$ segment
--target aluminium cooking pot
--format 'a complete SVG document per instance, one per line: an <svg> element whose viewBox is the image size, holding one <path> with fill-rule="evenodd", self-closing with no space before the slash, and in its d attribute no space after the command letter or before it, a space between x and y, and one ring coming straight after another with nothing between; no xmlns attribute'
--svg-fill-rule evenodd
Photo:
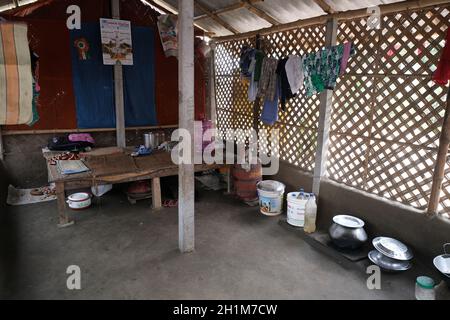
<svg viewBox="0 0 450 320"><path fill-rule="evenodd" d="M348 215L337 215L333 217L333 223L329 229L329 234L332 241L336 246L342 249L357 249L361 247L368 239L367 233L364 229L364 221L356 217Z"/></svg>

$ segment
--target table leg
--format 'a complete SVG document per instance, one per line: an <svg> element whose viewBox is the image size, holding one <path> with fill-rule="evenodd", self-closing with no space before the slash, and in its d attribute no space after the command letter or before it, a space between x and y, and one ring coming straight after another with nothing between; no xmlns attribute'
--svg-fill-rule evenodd
<svg viewBox="0 0 450 320"><path fill-rule="evenodd" d="M70 220L67 214L66 210L65 193L64 182L56 182L56 191L57 201L58 217L59 221L58 223L58 227L66 227L74 224L74 221L70 221Z"/></svg>
<svg viewBox="0 0 450 320"><path fill-rule="evenodd" d="M161 199L161 195L160 178L158 177L152 179L152 199L153 209L160 209L162 206Z"/></svg>

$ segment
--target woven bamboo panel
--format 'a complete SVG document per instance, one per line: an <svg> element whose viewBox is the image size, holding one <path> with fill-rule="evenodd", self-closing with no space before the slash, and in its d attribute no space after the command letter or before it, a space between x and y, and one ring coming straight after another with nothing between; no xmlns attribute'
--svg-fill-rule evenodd
<svg viewBox="0 0 450 320"><path fill-rule="evenodd" d="M445 107L446 88L435 85L430 79L437 63L449 23L449 8L436 8L411 12L405 12L383 16L381 30L368 30L363 19L340 22L338 32L338 42L353 41L358 52L351 59L345 75L340 78L334 93L328 161L328 174L331 179L422 209L426 208L430 191L434 166ZM444 211L450 212L450 183L446 180L441 202ZM447 168L446 177L450 178L450 169Z"/></svg>
<svg viewBox="0 0 450 320"><path fill-rule="evenodd" d="M303 90L299 95L288 102L285 111L279 111L279 121L272 127L259 123L259 129L266 129L270 137L271 130L275 128L279 130L280 150L269 150L269 145L261 144L261 150L278 156L282 159L298 166L303 170L311 172L313 171L317 136L317 127L319 112L319 95L307 99ZM218 113L218 128L223 135L226 129L250 129L253 125L253 103L248 102L247 95L247 86L240 81L239 70L239 56L242 45L247 44L254 45L255 38L251 41L247 40L231 41L218 44L216 54L216 101ZM325 34L325 26L318 25L262 36L262 48L268 57L282 58L291 55L301 55L318 50L324 46ZM244 140L242 135L238 135L237 140L241 142Z"/></svg>

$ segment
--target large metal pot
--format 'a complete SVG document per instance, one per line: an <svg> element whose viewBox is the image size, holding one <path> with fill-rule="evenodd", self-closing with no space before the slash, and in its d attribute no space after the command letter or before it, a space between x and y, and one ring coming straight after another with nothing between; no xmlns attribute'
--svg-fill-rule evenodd
<svg viewBox="0 0 450 320"><path fill-rule="evenodd" d="M333 223L329 229L329 233L330 237L335 245L340 248L345 249L356 249L362 246L368 239L367 233L364 229L364 221L358 218L352 216L346 215L338 215L333 217Z"/></svg>

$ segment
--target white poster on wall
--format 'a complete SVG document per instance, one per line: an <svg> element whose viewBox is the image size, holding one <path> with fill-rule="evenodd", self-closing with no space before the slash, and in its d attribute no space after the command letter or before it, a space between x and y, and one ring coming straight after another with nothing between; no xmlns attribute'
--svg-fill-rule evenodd
<svg viewBox="0 0 450 320"><path fill-rule="evenodd" d="M117 61L120 61L122 65L133 65L133 56L132 45L131 26L130 21L122 20L100 18L100 27L102 47L103 63L106 65L115 65Z"/></svg>

